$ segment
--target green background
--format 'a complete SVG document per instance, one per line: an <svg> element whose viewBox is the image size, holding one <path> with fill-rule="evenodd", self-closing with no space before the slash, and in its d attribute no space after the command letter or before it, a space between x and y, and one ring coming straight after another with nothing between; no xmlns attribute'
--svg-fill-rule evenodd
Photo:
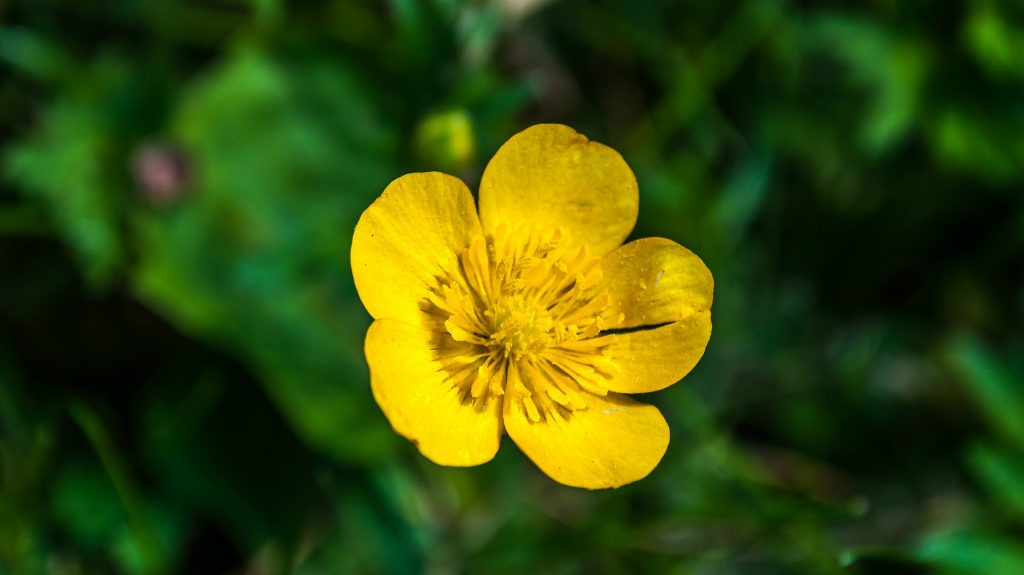
<svg viewBox="0 0 1024 575"><path fill-rule="evenodd" d="M1016 575L1024 573L1024 14L1019 3L992 0L643 2L403 0L379 3L264 0L10 0L0 3L0 574L568 573ZM562 487L543 476L508 440L493 463L470 469L437 468L392 431L371 397L361 344L369 320L354 291L347 255L357 216L393 178L410 171L441 170L460 175L474 188L489 157L513 133L536 122L562 122L620 151L638 175L642 205L634 237L670 237L700 254L715 275L714 332L704 359L682 383L650 396L672 427L672 442L661 465L646 479L615 491L590 492Z"/></svg>

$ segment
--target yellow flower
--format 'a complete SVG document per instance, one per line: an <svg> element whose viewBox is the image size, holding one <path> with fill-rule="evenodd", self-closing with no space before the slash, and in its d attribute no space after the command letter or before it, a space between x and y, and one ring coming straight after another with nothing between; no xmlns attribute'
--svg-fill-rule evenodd
<svg viewBox="0 0 1024 575"><path fill-rule="evenodd" d="M485 169L479 190L479 216L471 193L459 179L442 173L416 173L397 178L364 213L355 229L351 251L354 280L363 304L375 319L366 336L365 349L374 397L396 431L416 444L423 455L442 466L480 465L494 457L505 432L550 478L567 485L594 489L620 486L645 477L659 463L669 443L669 429L659 410L623 395L661 390L687 374L701 358L711 333L712 276L699 257L669 239L646 238L621 245L634 226L638 211L638 186L632 171L618 153L561 125L536 125L516 135L501 147Z"/></svg>

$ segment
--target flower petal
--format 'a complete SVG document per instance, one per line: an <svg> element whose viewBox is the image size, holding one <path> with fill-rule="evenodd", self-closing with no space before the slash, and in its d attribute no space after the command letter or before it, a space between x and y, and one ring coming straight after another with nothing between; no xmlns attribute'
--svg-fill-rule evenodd
<svg viewBox="0 0 1024 575"><path fill-rule="evenodd" d="M645 393L661 390L675 383L688 374L701 358L711 335L710 311L695 312L681 320L657 328L602 336L609 345L607 349L617 369L602 385L611 391L622 393Z"/></svg>
<svg viewBox="0 0 1024 575"><path fill-rule="evenodd" d="M606 317L622 316L622 322L613 322L610 327L636 330L622 333L614 333L596 338L607 342L609 352L619 369L606 383L608 390L624 393L639 393L655 391L673 384L687 374L696 364L703 354L711 334L710 308L713 300L713 279L709 270L696 255L672 241L659 238L645 238L627 244L602 258L603 284L611 297Z"/></svg>
<svg viewBox="0 0 1024 575"><path fill-rule="evenodd" d="M373 317L397 319L413 325L424 325L420 306L430 287L438 284L436 279L481 230L472 195L463 182L450 175L435 172L407 174L390 183L380 197L364 211L355 229L350 256L355 285L363 304Z"/></svg>
<svg viewBox="0 0 1024 575"><path fill-rule="evenodd" d="M589 246L593 255L603 255L620 245L634 227L638 211L638 185L633 172L616 151L599 143L590 141L567 126L552 124L542 124L527 129L514 136L500 148L485 169L480 186L480 216L485 230L494 231L502 222L511 227L521 223L529 223L539 228L561 228L573 243Z"/></svg>
<svg viewBox="0 0 1024 575"><path fill-rule="evenodd" d="M661 238L645 238L625 244L602 259L603 285L610 295L610 306L605 315L611 318L623 313L624 320L613 327L626 328L656 325L679 320L695 312L709 310L712 304L714 283L711 273L699 257L673 241Z"/></svg>
<svg viewBox="0 0 1024 575"><path fill-rule="evenodd" d="M435 338L447 337L389 319L379 319L369 327L365 344L365 351L370 370L373 395L396 432L414 442L422 454L437 464L452 466L472 466L487 462L496 454L503 431L501 417L501 401L499 397L492 398L481 407L462 402L459 392L447 378L443 366L434 358Z"/></svg>
<svg viewBox="0 0 1024 575"><path fill-rule="evenodd" d="M660 412L653 406L637 402L625 396L612 394L602 397L587 394L586 409L571 412L566 418L548 413L543 421L534 423L521 401L505 400L504 423L509 435L526 455L546 474L562 484L590 489L618 487L646 477L659 463L669 444L669 428Z"/></svg>

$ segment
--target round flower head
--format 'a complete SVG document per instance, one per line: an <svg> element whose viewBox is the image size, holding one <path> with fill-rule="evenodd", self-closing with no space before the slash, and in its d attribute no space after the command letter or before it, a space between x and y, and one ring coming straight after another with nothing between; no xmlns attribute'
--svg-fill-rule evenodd
<svg viewBox="0 0 1024 575"><path fill-rule="evenodd" d="M625 395L662 390L688 373L701 358L711 333L712 276L699 257L669 239L646 238L621 245L634 226L638 211L638 186L632 171L618 153L561 125L536 125L516 135L500 148L482 175L478 214L472 194L459 179L442 173L412 173L394 180L360 218L352 240L351 261L355 283L363 304L376 320L367 332L365 347L374 397L396 431L414 442L424 456L441 465L472 466L492 459L505 432L550 478L567 485L594 489L620 486L645 477L658 464L669 443L669 429L659 410Z"/></svg>

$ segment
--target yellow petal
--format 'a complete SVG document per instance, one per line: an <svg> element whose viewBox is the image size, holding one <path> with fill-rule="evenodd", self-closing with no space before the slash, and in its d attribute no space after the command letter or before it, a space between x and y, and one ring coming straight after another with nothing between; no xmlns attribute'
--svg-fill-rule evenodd
<svg viewBox="0 0 1024 575"><path fill-rule="evenodd" d="M373 317L397 319L413 325L424 325L420 306L429 289L474 236L479 235L481 229L471 193L462 181L452 176L435 172L408 174L393 181L378 199L364 211L355 229L351 249L351 262L356 288L365 307Z"/></svg>
<svg viewBox="0 0 1024 575"><path fill-rule="evenodd" d="M663 389L675 383L691 371L701 358L710 338L712 325L709 311L701 311L688 316L682 320L651 329L612 334L594 339L599 342L606 342L615 368L610 378L601 383L611 391L622 393L645 393Z"/></svg>
<svg viewBox="0 0 1024 575"><path fill-rule="evenodd" d="M713 279L709 270L696 255L672 241L659 238L645 238L627 244L602 258L603 284L611 298L605 315L610 328L630 328L635 330L598 337L596 341L606 343L614 364L619 368L605 384L609 390L624 393L639 393L659 390L673 384L687 374L697 363L703 354L711 334L710 308L713 300Z"/></svg>
<svg viewBox="0 0 1024 575"><path fill-rule="evenodd" d="M650 326L677 321L695 312L710 310L712 304L714 283L711 273L699 257L673 241L660 238L644 238L624 245L604 257L602 261L603 278L602 285L610 296L609 306L604 315L613 322L613 327L627 327ZM620 314L625 317L621 323L615 321Z"/></svg>
<svg viewBox="0 0 1024 575"><path fill-rule="evenodd" d="M638 211L638 188L635 176L621 156L615 150L590 140L565 125L544 124L531 127L514 136L500 148L485 169L480 186L480 217L486 231L493 232L501 222L511 227L524 223L542 229L561 228L573 244L589 246L593 255L603 255L621 244L635 225Z"/></svg>
<svg viewBox="0 0 1024 575"><path fill-rule="evenodd" d="M435 339L447 336L425 331L394 320L380 318L371 325L366 336L365 351L370 370L373 395L396 432L414 442L422 454L439 465L470 466L488 462L497 452L503 431L501 417L501 398L493 397L481 407L461 401L459 392L447 379L445 371L433 355L432 349L439 346Z"/></svg>
<svg viewBox="0 0 1024 575"><path fill-rule="evenodd" d="M534 422L521 400L505 399L504 424L509 435L526 455L547 475L562 484L590 489L618 487L646 477L659 463L669 444L669 427L656 407L637 402L628 397L614 394L601 397L587 394L585 409L572 412L565 418L548 413L542 421Z"/></svg>

